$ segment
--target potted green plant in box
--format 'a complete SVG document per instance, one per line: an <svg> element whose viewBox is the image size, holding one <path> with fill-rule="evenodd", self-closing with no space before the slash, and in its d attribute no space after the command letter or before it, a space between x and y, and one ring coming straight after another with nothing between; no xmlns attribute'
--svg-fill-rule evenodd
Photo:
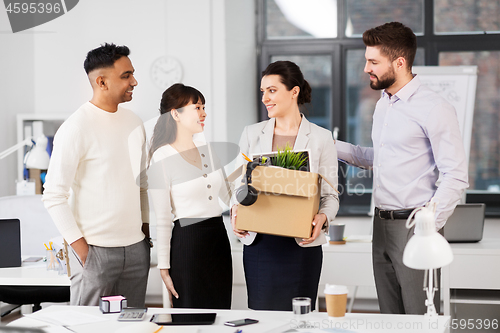
<svg viewBox="0 0 500 333"><path fill-rule="evenodd" d="M271 165L293 170L308 171L308 152L294 152L291 146L287 144L284 149L278 149L276 156L270 157Z"/></svg>

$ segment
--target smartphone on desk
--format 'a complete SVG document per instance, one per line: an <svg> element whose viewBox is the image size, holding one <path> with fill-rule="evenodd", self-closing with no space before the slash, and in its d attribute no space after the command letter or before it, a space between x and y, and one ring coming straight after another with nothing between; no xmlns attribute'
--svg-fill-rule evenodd
<svg viewBox="0 0 500 333"><path fill-rule="evenodd" d="M223 324L225 325L235 327L236 327L253 324L258 323L259 321L255 319L246 318L244 319L236 320L232 321L228 321Z"/></svg>

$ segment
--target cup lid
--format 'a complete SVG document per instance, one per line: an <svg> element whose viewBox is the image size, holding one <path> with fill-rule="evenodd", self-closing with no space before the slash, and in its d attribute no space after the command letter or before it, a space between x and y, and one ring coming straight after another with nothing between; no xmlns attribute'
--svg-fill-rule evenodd
<svg viewBox="0 0 500 333"><path fill-rule="evenodd" d="M334 294L332 295L341 294L346 294L348 293L348 289L347 286L343 285L338 285L326 284L324 292L326 294Z"/></svg>

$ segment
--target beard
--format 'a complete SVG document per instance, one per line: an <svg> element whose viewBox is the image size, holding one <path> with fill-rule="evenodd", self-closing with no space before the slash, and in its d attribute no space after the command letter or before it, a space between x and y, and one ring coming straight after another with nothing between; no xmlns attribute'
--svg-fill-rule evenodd
<svg viewBox="0 0 500 333"><path fill-rule="evenodd" d="M395 73L393 68L391 66L391 69L385 74L379 78L372 73L370 73L370 75L375 76L376 80L374 81L370 81L370 87L374 90L381 90L386 89L393 85L395 83L396 79Z"/></svg>

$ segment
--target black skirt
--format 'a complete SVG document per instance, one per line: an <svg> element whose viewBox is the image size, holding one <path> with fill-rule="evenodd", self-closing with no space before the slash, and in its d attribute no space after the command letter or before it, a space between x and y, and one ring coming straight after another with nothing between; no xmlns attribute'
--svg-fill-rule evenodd
<svg viewBox="0 0 500 333"><path fill-rule="evenodd" d="M243 257L248 296L248 307L255 310L271 310L292 311L292 298L297 297L311 297L311 306L314 311L322 265L323 254L321 246L307 247L300 247L293 238L259 234L251 245L244 247Z"/></svg>
<svg viewBox="0 0 500 333"><path fill-rule="evenodd" d="M181 227L178 221L174 221L174 227L172 231L170 261L171 267L169 272L176 290L179 295L178 300L173 296L172 303L175 308L231 309L232 291L232 264L230 244L221 216L219 216L186 226Z"/></svg>

